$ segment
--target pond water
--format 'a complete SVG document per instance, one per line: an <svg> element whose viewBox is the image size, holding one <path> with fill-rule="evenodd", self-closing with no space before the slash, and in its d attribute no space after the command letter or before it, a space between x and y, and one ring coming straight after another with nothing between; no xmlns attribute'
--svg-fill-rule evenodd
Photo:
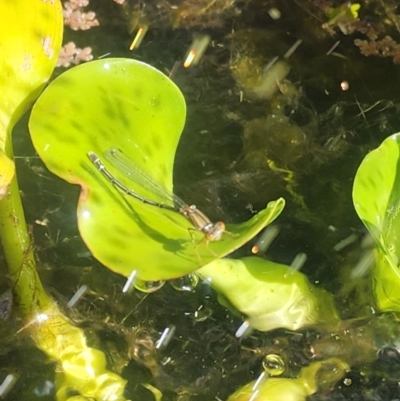
<svg viewBox="0 0 400 401"><path fill-rule="evenodd" d="M35 242L40 276L45 287L75 324L85 329L90 345L105 351L109 368L128 380L126 399L145 401L156 399L148 384L162 391L164 401L224 401L238 388L257 378L268 363L276 355L285 368L281 377L296 377L302 367L331 355L345 358L352 367L335 385L323 387L308 400L398 400L400 354L395 345L399 335L394 316L378 316L372 292L370 270L355 276L351 272L372 245L366 243L366 230L356 214L352 202L352 185L357 168L367 153L400 129L399 107L400 49L400 14L395 1L363 1L356 19L348 3L325 0L242 1L202 0L127 2L121 5L110 0L92 1L84 10L93 10L100 24L86 31L66 29L63 44L73 41L79 49L90 45L94 59L106 57L129 57L148 63L169 76L183 92L187 105L187 122L178 147L174 170L174 192L206 213L212 219L235 223L245 221L271 201L283 196L287 207L275 222L277 237L260 256L289 266L300 253L307 256L301 271L317 287L332 293L343 322L340 335L314 327L295 332L282 329L265 333L254 331L239 340L235 335L243 317L223 307L207 282L166 284L153 293L134 291L126 295L122 292L126 279L107 270L91 256L76 227L76 205L80 190L51 174L36 155L27 132L28 115L15 128L14 142L18 175L27 219ZM2 345L0 349L0 382L11 372L19 378L5 400L53 400L56 364L45 357L19 329L21 324L13 315L2 323ZM197 65L182 67L194 38L207 39L211 41ZM150 27L138 49L128 50L140 26ZM158 350L157 342L166 327L175 329L169 344ZM83 284L89 288L74 308L67 308L68 301ZM250 255L257 238L233 253L236 258ZM3 267L1 284L6 291L6 271ZM66 69L59 66L53 75L58 76Z"/></svg>

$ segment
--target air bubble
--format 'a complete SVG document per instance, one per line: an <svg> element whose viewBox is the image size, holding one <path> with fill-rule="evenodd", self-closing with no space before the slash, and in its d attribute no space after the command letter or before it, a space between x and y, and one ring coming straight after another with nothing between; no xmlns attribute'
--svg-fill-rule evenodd
<svg viewBox="0 0 400 401"><path fill-rule="evenodd" d="M262 364L265 371L271 376L278 376L282 375L285 370L285 363L283 359L280 355L276 354L269 354L265 356L265 357Z"/></svg>
<svg viewBox="0 0 400 401"><path fill-rule="evenodd" d="M190 274L183 277L177 278L179 279L170 280L169 282L174 289L178 291L187 291L189 292L194 290L194 289L197 285L199 281L199 277L195 274Z"/></svg>
<svg viewBox="0 0 400 401"><path fill-rule="evenodd" d="M155 292L161 288L162 288L165 283L166 282L162 280L158 281L150 281L138 280L133 284L136 289L142 292L149 293L151 293Z"/></svg>

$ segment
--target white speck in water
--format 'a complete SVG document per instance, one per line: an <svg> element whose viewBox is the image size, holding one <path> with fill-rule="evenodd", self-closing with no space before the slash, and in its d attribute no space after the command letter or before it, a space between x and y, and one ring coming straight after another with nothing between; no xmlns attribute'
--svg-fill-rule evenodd
<svg viewBox="0 0 400 401"><path fill-rule="evenodd" d="M342 90L342 91L346 91L349 90L349 85L348 81L342 81L340 85L340 86Z"/></svg>
<svg viewBox="0 0 400 401"><path fill-rule="evenodd" d="M274 7L270 9L269 8L268 13L269 15L272 19L277 20L281 18L281 13L279 9Z"/></svg>

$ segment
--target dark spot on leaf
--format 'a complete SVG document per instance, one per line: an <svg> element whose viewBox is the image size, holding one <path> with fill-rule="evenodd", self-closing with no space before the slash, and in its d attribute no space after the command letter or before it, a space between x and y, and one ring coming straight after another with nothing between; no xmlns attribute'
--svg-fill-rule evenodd
<svg viewBox="0 0 400 401"><path fill-rule="evenodd" d="M125 128L129 128L130 126L130 121L122 110L121 110L118 117L119 121L123 124Z"/></svg>
<svg viewBox="0 0 400 401"><path fill-rule="evenodd" d="M161 104L161 101L159 96L155 97L152 97L150 101L150 105L154 108L156 109L160 108Z"/></svg>
<svg viewBox="0 0 400 401"><path fill-rule="evenodd" d="M103 111L104 116L109 118L112 119L116 119L117 117L116 113L115 112L110 105L111 104L104 104Z"/></svg>
<svg viewBox="0 0 400 401"><path fill-rule="evenodd" d="M143 91L139 88L135 88L133 91L133 96L138 99L140 99L143 95Z"/></svg>
<svg viewBox="0 0 400 401"><path fill-rule="evenodd" d="M80 132L84 132L85 128L81 123L76 120L71 120L70 123L71 127L75 128L76 130Z"/></svg>

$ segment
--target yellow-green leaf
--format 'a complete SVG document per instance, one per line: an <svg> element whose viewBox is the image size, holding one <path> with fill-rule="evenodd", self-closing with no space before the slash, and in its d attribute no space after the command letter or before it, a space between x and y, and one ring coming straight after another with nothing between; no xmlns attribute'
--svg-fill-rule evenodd
<svg viewBox="0 0 400 401"><path fill-rule="evenodd" d="M13 126L22 115L30 103L34 101L48 80L54 68L61 44L63 25L61 4L59 0L6 0L0 2L0 13L1 17L0 32L0 88L1 92L0 103L0 193L4 192L13 175L14 169L13 163L5 158L12 156L10 137Z"/></svg>

